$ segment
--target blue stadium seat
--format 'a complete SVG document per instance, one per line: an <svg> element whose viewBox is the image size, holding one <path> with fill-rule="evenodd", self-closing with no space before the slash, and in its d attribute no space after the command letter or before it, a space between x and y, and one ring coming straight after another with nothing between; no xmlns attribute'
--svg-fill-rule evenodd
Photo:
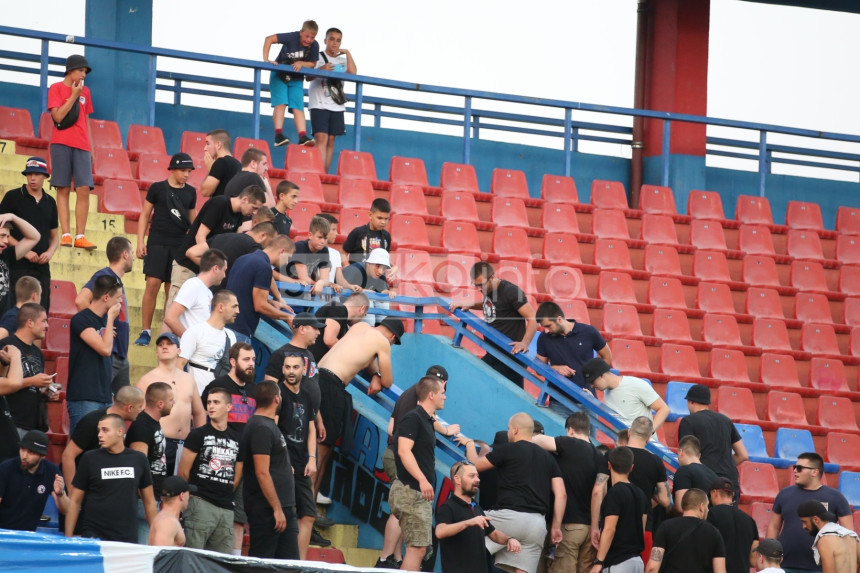
<svg viewBox="0 0 860 573"><path fill-rule="evenodd" d="M694 385L692 383L673 381L668 381L666 388L665 402L670 406L670 413L667 419L669 421L675 421L690 414L685 396L690 387Z"/></svg>
<svg viewBox="0 0 860 573"><path fill-rule="evenodd" d="M758 425L735 423L736 428L741 437L750 457L753 461L769 463L771 458L767 451L762 430Z"/></svg>
<svg viewBox="0 0 860 573"><path fill-rule="evenodd" d="M775 440L775 452L777 457L785 459L796 460L797 456L802 453L815 451L812 435L808 430L785 428L778 428Z"/></svg>
<svg viewBox="0 0 860 573"><path fill-rule="evenodd" d="M843 471L840 476L839 483L839 490L846 498L851 505L855 507L860 506L860 472Z"/></svg>

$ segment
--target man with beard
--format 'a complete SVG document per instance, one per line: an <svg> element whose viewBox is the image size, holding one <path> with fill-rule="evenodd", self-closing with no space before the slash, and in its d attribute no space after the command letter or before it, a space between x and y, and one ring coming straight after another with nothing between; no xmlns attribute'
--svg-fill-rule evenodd
<svg viewBox="0 0 860 573"><path fill-rule="evenodd" d="M816 564L820 565L822 573L857 573L860 558L860 539L856 533L850 529L836 523L836 516L827 510L821 502L814 500L807 500L799 505L797 511L803 527L814 539L812 546L813 556Z"/></svg>
<svg viewBox="0 0 860 573"><path fill-rule="evenodd" d="M489 573L484 542L484 537L488 537L496 543L506 546L508 551L516 553L521 550L520 543L515 539L494 528L480 506L474 500L480 484L480 479L474 465L467 461L458 461L451 467L451 478L454 484L454 494L439 507L436 514L436 524L435 532L440 544L443 573Z"/></svg>
<svg viewBox="0 0 860 573"><path fill-rule="evenodd" d="M173 390L169 384L164 382L155 382L149 385L145 393L145 409L130 426L126 438L126 445L130 448L146 455L152 476L155 495L158 501L158 494L161 490L161 483L168 474L166 459L166 446L164 433L159 422L161 418L170 414L174 404ZM146 519L142 502L139 508L138 544L146 544L149 537L149 531L148 522L152 519Z"/></svg>
<svg viewBox="0 0 860 573"><path fill-rule="evenodd" d="M177 364L181 369L188 364L197 386L198 393L202 394L207 385L215 378L214 373L218 364L236 341L235 333L225 326L233 323L239 312L238 301L234 293L225 289L215 293L212 300L210 318L187 329L180 339L180 352Z"/></svg>

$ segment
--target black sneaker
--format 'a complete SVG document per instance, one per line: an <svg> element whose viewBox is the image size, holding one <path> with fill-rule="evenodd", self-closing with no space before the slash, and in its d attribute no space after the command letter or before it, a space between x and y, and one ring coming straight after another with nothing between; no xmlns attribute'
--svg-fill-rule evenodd
<svg viewBox="0 0 860 573"><path fill-rule="evenodd" d="M314 528L310 539L310 544L316 546L327 547L331 545L331 541L325 538Z"/></svg>
<svg viewBox="0 0 860 573"><path fill-rule="evenodd" d="M311 138L306 135L300 137L298 144L301 145L311 147L315 146L315 140ZM276 145L278 145L277 142Z"/></svg>
<svg viewBox="0 0 860 573"><path fill-rule="evenodd" d="M376 568L399 569L402 561L398 561L391 555L384 559L380 557L374 567Z"/></svg>
<svg viewBox="0 0 860 573"><path fill-rule="evenodd" d="M336 522L332 519L322 515L317 515L314 524L315 527L327 528L333 526Z"/></svg>
<svg viewBox="0 0 860 573"><path fill-rule="evenodd" d="M279 146L283 146L289 144L290 142L289 138L288 138L282 134L276 134L274 140L274 146L278 147Z"/></svg>

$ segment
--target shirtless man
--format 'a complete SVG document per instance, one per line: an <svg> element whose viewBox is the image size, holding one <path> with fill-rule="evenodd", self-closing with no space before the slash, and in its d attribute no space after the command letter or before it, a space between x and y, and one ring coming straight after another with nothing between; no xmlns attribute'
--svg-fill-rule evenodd
<svg viewBox="0 0 860 573"><path fill-rule="evenodd" d="M191 493L197 493L197 486L190 485L182 478L178 476L169 476L163 482L159 493L161 498L161 509L152 522L149 533L148 546L165 546L184 547L186 539L185 534L179 519L181 512L187 509Z"/></svg>
<svg viewBox="0 0 860 573"><path fill-rule="evenodd" d="M803 529L815 538L812 546L813 554L816 563L821 566L822 573L857 573L860 560L860 539L855 532L837 523L836 515L828 511L826 507L819 501L811 499L800 504L797 509L797 514L801 521Z"/></svg>
<svg viewBox="0 0 860 573"><path fill-rule="evenodd" d="M174 333L163 333L157 338L156 347L158 366L140 378L136 385L144 393L151 383L161 381L169 383L173 388L175 402L170 414L161 418L160 423L166 439L166 462L169 476L175 474L176 462L181 457L180 446L192 428L203 425L206 421L206 416L196 384L192 375L177 368L176 364L179 353L179 339Z"/></svg>
<svg viewBox="0 0 860 573"><path fill-rule="evenodd" d="M345 433L344 420L351 407L351 398L345 387L363 369L373 373L367 394L374 395L393 384L393 376L391 362L391 344L399 344L405 329L400 319L390 317L374 328L366 323L355 324L329 351L318 364L320 371L321 413L326 426L326 434L318 448L318 471L314 479L314 497L318 493L333 446L339 437Z"/></svg>

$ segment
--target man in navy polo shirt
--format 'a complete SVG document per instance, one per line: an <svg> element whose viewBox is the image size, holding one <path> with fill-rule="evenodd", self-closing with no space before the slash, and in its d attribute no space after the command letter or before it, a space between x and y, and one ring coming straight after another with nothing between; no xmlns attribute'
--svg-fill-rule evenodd
<svg viewBox="0 0 860 573"><path fill-rule="evenodd" d="M0 528L18 530L35 531L43 513L48 496L52 496L60 513L67 513L69 499L66 493L64 481L59 466L45 459L49 442L47 437L42 431L30 430L20 442L19 457L7 460L0 465Z"/></svg>

